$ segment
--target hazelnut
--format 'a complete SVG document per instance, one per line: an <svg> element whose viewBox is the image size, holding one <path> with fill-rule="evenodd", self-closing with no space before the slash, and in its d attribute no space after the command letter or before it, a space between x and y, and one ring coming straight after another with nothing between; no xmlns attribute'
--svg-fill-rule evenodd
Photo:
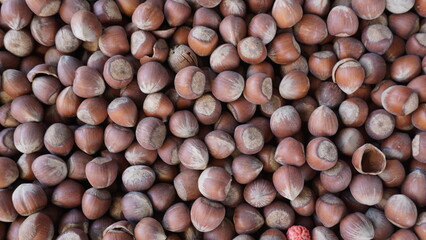
<svg viewBox="0 0 426 240"><path fill-rule="evenodd" d="M225 71L218 74L216 78L211 82L212 93L214 97L223 102L231 102L237 100L242 94L244 90L244 79L239 73L232 71Z"/></svg>
<svg viewBox="0 0 426 240"><path fill-rule="evenodd" d="M302 43L311 45L321 43L328 35L327 26L324 20L322 20L319 16L312 14L304 14L302 18L294 27L294 33L297 40ZM330 12L329 16L330 18L330 14L335 14L334 12ZM312 26L315 26L313 32Z"/></svg>
<svg viewBox="0 0 426 240"><path fill-rule="evenodd" d="M75 76L75 70L81 66L83 66L82 65L81 61L76 58L75 58L71 56L65 55L60 57L57 68L57 72L58 78L62 84L62 85L67 86L71 86L73 83Z"/></svg>
<svg viewBox="0 0 426 240"><path fill-rule="evenodd" d="M263 209L263 214L265 218L265 225L271 228L275 228L283 231L287 229L293 225L295 221L295 213L291 206L286 203L287 202L281 201L275 201Z"/></svg>
<svg viewBox="0 0 426 240"><path fill-rule="evenodd" d="M359 127L363 125L367 118L368 114L368 107L365 101L359 98L348 98L340 104L339 109L339 116L344 125L348 127Z"/></svg>
<svg viewBox="0 0 426 240"><path fill-rule="evenodd" d="M340 235L345 239L349 240L353 240L361 238L372 239L374 236L374 228L372 223L364 214L357 212L356 213L352 213L343 218L340 222Z"/></svg>
<svg viewBox="0 0 426 240"><path fill-rule="evenodd" d="M223 16L235 15L238 16L245 17L246 13L246 5L245 1L241 0L222 0L219 6L220 11Z"/></svg>
<svg viewBox="0 0 426 240"><path fill-rule="evenodd" d="M218 42L218 37L215 31L214 30L207 27L201 26L194 26L189 33L188 38L188 42L189 46L197 55L202 56L207 56L211 54L216 47Z"/></svg>
<svg viewBox="0 0 426 240"><path fill-rule="evenodd" d="M218 29L222 19L221 18L217 12L213 9L204 7L199 7L195 12L192 19L193 23L193 26L204 26L216 30Z"/></svg>
<svg viewBox="0 0 426 240"><path fill-rule="evenodd" d="M408 11L414 6L415 2L414 0L409 0L404 2L400 2L396 0L387 0L386 3L386 9L392 13L399 14L404 13Z"/></svg>
<svg viewBox="0 0 426 240"><path fill-rule="evenodd" d="M205 74L201 70L201 69L195 66L189 66L180 70L176 75L174 80L175 88L178 94L183 98L191 100L199 98L204 92L205 87L206 83L206 78Z"/></svg>
<svg viewBox="0 0 426 240"><path fill-rule="evenodd" d="M257 231L262 227L265 222L264 218L263 217L258 210L251 206L247 204L243 203L236 207L234 212L233 219L235 226L235 231L239 234L248 234L253 233Z"/></svg>
<svg viewBox="0 0 426 240"><path fill-rule="evenodd" d="M315 109L310 116L308 122L308 129L311 134L318 137L323 136L332 136L336 134L338 129L338 122L337 117L333 111L329 108L328 107L323 105Z"/></svg>
<svg viewBox="0 0 426 240"><path fill-rule="evenodd" d="M414 203L411 199L406 196L402 194L395 194L389 198L385 206L384 211L386 218L393 224L398 227L403 228L409 228L415 225L417 217L417 209Z"/></svg>
<svg viewBox="0 0 426 240"><path fill-rule="evenodd" d="M26 154L33 153L39 151L43 146L43 138L45 131L43 124L39 123L30 122L21 124L15 129L13 137L13 141L16 148L19 151Z"/></svg>
<svg viewBox="0 0 426 240"><path fill-rule="evenodd" d="M105 29L104 29L103 33L99 38L98 45L99 43L99 48L106 56L111 57L112 57L116 55L123 55L128 53L130 49L130 45L124 28L120 26L112 26Z"/></svg>
<svg viewBox="0 0 426 240"><path fill-rule="evenodd" d="M85 10L80 10L72 15L70 23L72 31L75 37L83 41L94 41L98 40L102 33L102 26L95 14L89 11Z"/></svg>
<svg viewBox="0 0 426 240"><path fill-rule="evenodd" d="M65 179L67 175L67 167L65 162L60 158L54 155L50 154L45 154L36 158L33 162L31 168L37 180L46 185L51 186L57 185Z"/></svg>
<svg viewBox="0 0 426 240"><path fill-rule="evenodd" d="M220 119L222 111L222 106L220 101L215 98L212 94L205 94L196 100L193 109L194 114L200 123L207 125L214 124Z"/></svg>
<svg viewBox="0 0 426 240"><path fill-rule="evenodd" d="M234 140L231 135L226 132L222 130L214 130L206 135L204 141L209 151L210 155L217 159L222 159L226 158L231 155L234 151L236 146Z"/></svg>
<svg viewBox="0 0 426 240"><path fill-rule="evenodd" d="M102 127L98 126L86 125L82 125L74 131L74 135L75 143L79 149L88 154L93 154L99 150L103 144L104 142L104 130Z"/></svg>
<svg viewBox="0 0 426 240"><path fill-rule="evenodd" d="M328 34L339 37L346 37L354 35L357 31L359 25L357 16L354 11L350 8L345 6L337 6L332 8L328 15L327 20Z"/></svg>
<svg viewBox="0 0 426 240"><path fill-rule="evenodd" d="M236 146L239 151L244 154L254 154L259 152L263 147L264 143L264 139L262 134L259 129L255 126L250 124L244 124L236 127L234 133L234 138Z"/></svg>
<svg viewBox="0 0 426 240"><path fill-rule="evenodd" d="M169 24L171 26L179 26L183 24L187 21L191 14L191 8L187 2L186 1L178 0L169 0L165 2L164 9L164 13L166 20Z"/></svg>
<svg viewBox="0 0 426 240"><path fill-rule="evenodd" d="M11 102L10 109L10 115L16 120L21 123L34 122L41 122L43 118L44 114L44 110L43 106L37 98L31 95L23 95L18 97L17 97Z"/></svg>
<svg viewBox="0 0 426 240"><path fill-rule="evenodd" d="M380 55L384 53L388 50L392 43L393 37L392 33L388 27L384 25L380 24L375 24L367 26L363 31L362 36L362 41L367 50L374 53L380 54Z"/></svg>
<svg viewBox="0 0 426 240"><path fill-rule="evenodd" d="M426 198L424 197L425 191L422 189L425 189L426 183L426 174L420 170L419 169L415 169L415 170L409 173L405 178L403 183L401 187L401 192L415 202L417 205L422 206L426 206ZM404 172L400 175L404 176L406 172ZM398 179L403 179L402 177Z"/></svg>
<svg viewBox="0 0 426 240"><path fill-rule="evenodd" d="M32 239L36 240L41 239L52 239L54 235L54 225L51 219L46 214L42 213L34 213L26 218L22 223L19 229L19 239Z"/></svg>
<svg viewBox="0 0 426 240"><path fill-rule="evenodd" d="M386 74L387 67L384 59L380 55L373 53L367 53L365 54L360 57L359 62L362 66L365 72L365 76L364 83L367 84L374 84L378 83L384 79Z"/></svg>
<svg viewBox="0 0 426 240"><path fill-rule="evenodd" d="M198 179L198 187L202 195L207 198L214 201L224 201L227 195L230 188L230 184L232 180L231 176L225 169L218 167L209 167L203 171Z"/></svg>
<svg viewBox="0 0 426 240"><path fill-rule="evenodd" d="M284 165L286 166L282 166L275 171L273 175L273 183L278 193L285 198L290 200L294 200L302 191L304 184L300 169L296 167L288 165Z"/></svg>
<svg viewBox="0 0 426 240"><path fill-rule="evenodd" d="M246 186L243 193L245 201L251 205L252 206L258 208L265 207L272 203L272 202L275 198L277 193L273 185L270 181L262 179L257 179L250 183L246 185Z"/></svg>
<svg viewBox="0 0 426 240"><path fill-rule="evenodd" d="M263 44L265 45L271 42L274 38L276 34L277 30L277 25L275 21L271 15L262 13L254 16L251 20L248 26L248 35L255 37L257 37L261 39Z"/></svg>
<svg viewBox="0 0 426 240"><path fill-rule="evenodd" d="M198 66L198 60L197 56L191 48L186 45L182 44L183 45L178 45L171 48L169 54L168 58L168 62L170 66L174 72L178 72L183 68L193 65L194 66Z"/></svg>
<svg viewBox="0 0 426 240"><path fill-rule="evenodd" d="M130 165L134 165L145 164L150 165L156 160L157 156L157 151L152 150L148 150L142 147L139 143L135 142L133 142L125 151L125 155L124 155L126 159L130 164ZM159 149L159 154L161 158L161 155L160 151ZM163 146L163 147L166 145L166 141Z"/></svg>
<svg viewBox="0 0 426 240"><path fill-rule="evenodd" d="M62 52L63 53L71 53L77 50L79 47L81 43L80 39L76 38L73 33L70 25L65 25L56 32L55 39L55 45L58 51Z"/></svg>
<svg viewBox="0 0 426 240"><path fill-rule="evenodd" d="M104 80L99 72L86 66L81 66L76 69L75 76L73 84L73 90L76 95L83 98L88 98L98 96L103 94L106 88Z"/></svg>
<svg viewBox="0 0 426 240"><path fill-rule="evenodd" d="M304 72L298 70L294 70L285 75L283 79L281 81L279 86L279 90L281 97L288 100L292 100L299 99L305 97L308 93L310 86L309 80L307 76Z"/></svg>
<svg viewBox="0 0 426 240"><path fill-rule="evenodd" d="M179 198L185 201L189 201L194 200L201 196L201 194L197 186L193 184L196 180L198 183L198 179L201 173L202 172L194 170L188 169L179 173L173 180L176 191Z"/></svg>
<svg viewBox="0 0 426 240"><path fill-rule="evenodd" d="M156 220L155 219L150 217L146 217L139 221L135 227L135 229L134 234L137 239L144 240L152 239L155 240L166 239L166 235L162 226L161 223Z"/></svg>
<svg viewBox="0 0 426 240"><path fill-rule="evenodd" d="M77 207L81 205L81 200L84 193L84 187L78 182L73 180L67 179L55 187L53 191L51 199L52 203L56 205L57 206L65 208L72 208Z"/></svg>
<svg viewBox="0 0 426 240"><path fill-rule="evenodd" d="M15 222L18 216L18 212L15 209L13 205L12 195L13 191L10 189L1 189L0 192L0 202L2 203L0 209L0 218L2 222Z"/></svg>
<svg viewBox="0 0 426 240"><path fill-rule="evenodd" d="M164 15L162 9L150 1L141 4L135 9L132 15L132 22L136 24L136 25L139 29L149 31L158 29L163 22L164 18Z"/></svg>
<svg viewBox="0 0 426 240"><path fill-rule="evenodd" d="M248 101L243 97L245 96L242 96L236 100L229 103L227 105L228 110L231 112L237 122L242 123L244 123L250 120L254 115L256 111L256 105Z"/></svg>
<svg viewBox="0 0 426 240"><path fill-rule="evenodd" d="M172 205L176 198L176 191L173 185L168 183L158 183L154 185L148 190L147 194L153 206L154 210L163 212L167 210Z"/></svg>
<svg viewBox="0 0 426 240"><path fill-rule="evenodd" d="M0 187L2 188L6 188L10 186L19 176L19 171L16 162L11 159L7 157L0 157L0 170L3 174L0 178Z"/></svg>
<svg viewBox="0 0 426 240"><path fill-rule="evenodd" d="M267 54L267 50L261 39L256 37L246 37L248 38L241 39L238 43L237 47L238 53L242 61L243 61L250 64L257 64L263 62L266 58Z"/></svg>
<svg viewBox="0 0 426 240"><path fill-rule="evenodd" d="M87 124L96 125L98 125L105 121L105 120L108 116L107 111L107 103L104 98L100 97L95 97L93 98L88 98L83 100L79 106L77 110L77 118L81 121Z"/></svg>
<svg viewBox="0 0 426 240"><path fill-rule="evenodd" d="M102 217L108 210L111 204L111 194L108 190L100 189L90 188L85 191L83 196L82 199L82 210L84 214L88 219L93 220Z"/></svg>
<svg viewBox="0 0 426 240"><path fill-rule="evenodd" d="M117 176L118 170L118 166L116 162L109 158L103 157L97 157L92 160L86 164L85 168L85 172L87 179L91 185L96 188L105 188L111 185L115 180Z"/></svg>
<svg viewBox="0 0 426 240"><path fill-rule="evenodd" d="M366 20L372 20L378 18L384 11L386 7L386 1L384 0L376 0L369 3L369 7L366 7L367 2L364 0L355 0L351 2L351 4L352 8L359 18Z"/></svg>
<svg viewBox="0 0 426 240"><path fill-rule="evenodd" d="M80 105L83 100L79 97L73 92L72 86L71 86L64 88L58 95L56 99L56 109L59 115L63 117L75 117L77 114L78 109Z"/></svg>
<svg viewBox="0 0 426 240"><path fill-rule="evenodd" d="M193 113L187 110L181 110L183 111L178 111L173 114L170 118L169 123L169 129L172 134L177 137L184 138L189 138L194 136L198 134L199 128L197 120Z"/></svg>
<svg viewBox="0 0 426 240"><path fill-rule="evenodd" d="M93 4L93 10L95 14L98 18L101 23L106 24L111 24L120 23L122 20L122 15L119 8L118 3L112 0L100 0L102 1L98 1Z"/></svg>
<svg viewBox="0 0 426 240"><path fill-rule="evenodd" d="M233 70L239 66L240 60L236 47L229 43L227 43L219 46L215 48L211 54L210 59L210 67L216 72L221 72L229 70Z"/></svg>
<svg viewBox="0 0 426 240"><path fill-rule="evenodd" d="M124 195L121 201L121 205L123 214L125 218L129 221L137 222L144 218L149 217L153 215L153 210L152 205L148 197L148 196L143 193L139 192L128 192L128 193Z"/></svg>
<svg viewBox="0 0 426 240"><path fill-rule="evenodd" d="M164 88L169 84L170 78L169 74L167 70L161 63L155 62L147 62L142 65L139 69L137 75L137 79L139 87L142 92L146 94L153 93L160 91Z"/></svg>
<svg viewBox="0 0 426 240"><path fill-rule="evenodd" d="M286 165L286 164L300 167L301 166L305 163L305 153L303 144L294 138L290 137L286 137L280 141L276 149L274 157L274 160L282 165Z"/></svg>
<svg viewBox="0 0 426 240"><path fill-rule="evenodd" d="M272 15L277 23L278 28L289 28L293 26L301 20L303 16L303 10L301 5L295 0L278 0L274 2L272 9Z"/></svg>
<svg viewBox="0 0 426 240"><path fill-rule="evenodd" d="M55 17L40 17L36 16L32 19L30 27L31 33L35 41L39 43L44 46L50 47L54 45L55 45L55 35L57 35L57 33L60 27L59 23ZM62 27L65 28L71 32L71 29L67 26Z"/></svg>
<svg viewBox="0 0 426 240"><path fill-rule="evenodd" d="M7 32L4 37L4 45L5 49L9 51L11 53L19 57L25 57L29 55L30 55L34 48L33 38L29 32L30 31L24 30L14 30L12 29ZM11 1L13 0L8 0Z"/></svg>
<svg viewBox="0 0 426 240"><path fill-rule="evenodd" d="M122 175L122 180L123 184L127 191L141 191L149 189L154 183L155 179L156 179L154 171L149 167L148 166L140 165L134 165L136 166L131 166L125 169L125 170Z"/></svg>
<svg viewBox="0 0 426 240"><path fill-rule="evenodd" d="M180 202L173 205L168 208L164 215L162 222L162 224L166 230L173 232L182 232L190 226L191 222L190 216L190 212L188 208L184 203Z"/></svg>
<svg viewBox="0 0 426 240"><path fill-rule="evenodd" d="M393 116L389 113L381 108L370 113L365 123L365 129L368 135L372 138L376 140L381 140L386 138L390 136L392 133L395 126L395 120Z"/></svg>
<svg viewBox="0 0 426 240"><path fill-rule="evenodd" d="M68 155L71 151L74 145L74 135L71 129L67 125L60 123L55 123L50 126L46 131L44 137L44 145L50 153L64 156Z"/></svg>
<svg viewBox="0 0 426 240"><path fill-rule="evenodd" d="M337 148L334 143L327 138L323 137L318 137L311 140L308 144L306 148L306 161L312 169L319 171L327 170L332 168L336 164L338 156Z"/></svg>
<svg viewBox="0 0 426 240"><path fill-rule="evenodd" d="M146 117L139 122L136 129L135 135L138 142L141 146L149 150L155 150L161 147L166 137L166 128L164 124L159 119L152 117Z"/></svg>
<svg viewBox="0 0 426 240"><path fill-rule="evenodd" d="M301 121L300 117L298 113L294 107L288 105L281 107L274 111L271 117L270 122L270 126L273 134L277 137L281 138L291 136L298 132L301 127Z"/></svg>
<svg viewBox="0 0 426 240"><path fill-rule="evenodd" d="M203 232L208 232L213 230L220 225L223 220L225 216L225 209L223 205L219 203L211 201L203 197L199 197L199 198L195 200L191 208L190 213L191 222L198 231ZM205 215L206 212L209 212L209 214Z"/></svg>
<svg viewBox="0 0 426 240"><path fill-rule="evenodd" d="M309 63L309 70L313 75L321 80L325 80L331 77L333 68L337 62L337 58L335 54L331 51L320 51L312 54L309 58L308 65Z"/></svg>
<svg viewBox="0 0 426 240"><path fill-rule="evenodd" d="M327 194L320 196L317 200L315 205L315 209L316 215L319 221L326 227L332 227L338 224L341 220L346 212L346 208L344 202L339 198L332 194L327 193Z"/></svg>
<svg viewBox="0 0 426 240"><path fill-rule="evenodd" d="M361 64L356 60L351 58L347 58L341 60L334 65L332 73L333 82L337 84L341 90L347 94L353 94L356 90L360 88L364 81L365 77L365 71Z"/></svg>
<svg viewBox="0 0 426 240"><path fill-rule="evenodd" d="M293 33L281 33L276 36L268 46L268 56L274 63L279 64L285 64L292 63L300 57L301 53L301 49L299 45L295 39ZM288 0L280 0L275 2L276 3L286 1ZM293 2L293 0L287 2Z"/></svg>
<svg viewBox="0 0 426 240"><path fill-rule="evenodd" d="M341 160L338 160L335 165L331 168L320 173L320 179L321 183L325 190L326 190L333 193L341 192L342 191L348 187L351 181L352 177L351 169L347 163Z"/></svg>
<svg viewBox="0 0 426 240"><path fill-rule="evenodd" d="M33 14L31 10L25 0L19 0L15 1L11 0L7 0L2 2L1 14L2 18L2 22L8 26L10 28L16 30L20 30L24 28L28 25L30 24ZM32 1L30 2L34 2L36 1Z"/></svg>
<svg viewBox="0 0 426 240"><path fill-rule="evenodd" d="M339 60L346 58L350 58L359 59L365 51L365 47L361 41L355 38L351 37L341 37L343 38L338 38L334 41L333 45L333 49L336 55Z"/></svg>
<svg viewBox="0 0 426 240"><path fill-rule="evenodd" d="M108 104L107 112L109 117L114 123L123 127L133 127L136 125L137 121L137 116L138 112L136 104L128 97L118 97L120 98L116 98Z"/></svg>
<svg viewBox="0 0 426 240"><path fill-rule="evenodd" d="M19 185L14 191L12 195L12 199L13 205L16 210L20 215L24 216L28 216L43 209L47 204L47 198L45 193L42 188L38 185L30 183L25 183Z"/></svg>
<svg viewBox="0 0 426 240"><path fill-rule="evenodd" d="M263 168L262 162L257 158L253 156L247 155L239 155L233 159L231 168L233 176L236 182L240 183L241 184L247 184L251 182L258 177L261 172Z"/></svg>
<svg viewBox="0 0 426 240"><path fill-rule="evenodd" d="M196 138L188 138L183 142L179 148L178 152L178 156L182 164L187 168L197 170L201 170L206 169L209 158L207 146L204 143L204 142Z"/></svg>
<svg viewBox="0 0 426 240"><path fill-rule="evenodd" d="M397 115L403 115L401 116L407 115L411 113L417 109L419 104L418 95L411 89L405 86L393 86L388 88L382 93L381 97L381 101L385 110L392 114ZM394 101L396 96L398 96L398 101Z"/></svg>

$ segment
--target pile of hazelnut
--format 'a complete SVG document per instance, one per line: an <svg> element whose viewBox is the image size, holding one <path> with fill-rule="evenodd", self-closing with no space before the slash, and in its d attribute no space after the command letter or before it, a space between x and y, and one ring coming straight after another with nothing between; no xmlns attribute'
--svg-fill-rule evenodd
<svg viewBox="0 0 426 240"><path fill-rule="evenodd" d="M417 240L426 240L426 18L426 0L75 0L0 0L0 239L19 240L167 240L253 240Z"/></svg>

